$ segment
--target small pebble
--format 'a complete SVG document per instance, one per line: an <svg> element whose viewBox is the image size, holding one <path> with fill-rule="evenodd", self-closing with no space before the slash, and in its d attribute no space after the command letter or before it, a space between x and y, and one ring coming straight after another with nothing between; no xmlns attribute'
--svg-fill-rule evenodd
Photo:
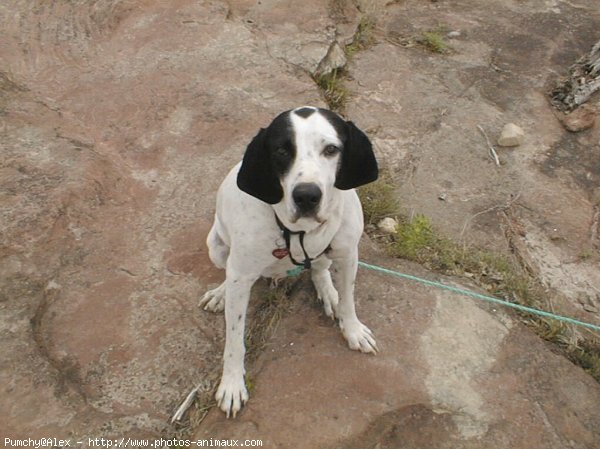
<svg viewBox="0 0 600 449"><path fill-rule="evenodd" d="M520 127L513 123L507 123L503 128L500 136L498 140L498 145L504 147L512 147L521 145L523 141L524 137L524 131Z"/></svg>
<svg viewBox="0 0 600 449"><path fill-rule="evenodd" d="M383 232L387 234L394 234L396 231L398 224L397 220L394 220L396 219L389 217L387 217L383 219L377 224L378 229Z"/></svg>

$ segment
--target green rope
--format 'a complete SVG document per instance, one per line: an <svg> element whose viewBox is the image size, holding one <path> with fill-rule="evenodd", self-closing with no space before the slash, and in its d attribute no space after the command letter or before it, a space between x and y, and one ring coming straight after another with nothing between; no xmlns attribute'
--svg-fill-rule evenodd
<svg viewBox="0 0 600 449"><path fill-rule="evenodd" d="M532 308L500 299L490 296L436 282L391 270L359 261L358 263L361 267L387 274L417 282L434 287L446 290L478 299L509 307L537 315L576 325L586 327L600 332L600 326L585 322L580 321L573 318L563 316L537 309Z"/></svg>

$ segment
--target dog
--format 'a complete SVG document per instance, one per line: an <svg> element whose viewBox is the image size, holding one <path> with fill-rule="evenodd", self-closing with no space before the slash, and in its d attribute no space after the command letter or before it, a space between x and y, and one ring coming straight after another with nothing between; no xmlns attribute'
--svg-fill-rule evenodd
<svg viewBox="0 0 600 449"><path fill-rule="evenodd" d="M363 229L362 207L354 188L376 180L378 176L378 167L369 138L351 122L326 109L305 106L279 114L267 128L262 128L249 144L241 161L228 174L218 190L214 223L206 239L210 258L216 267L226 270L226 280L218 287L205 293L200 302L202 308L215 312L225 311L226 334L221 381L216 393L216 400L221 410L234 418L249 397L245 384L244 339L245 319L251 288L259 277L281 278L297 267L310 270L310 275L327 316L337 319L349 348L375 354L378 350L372 331L357 318L354 300L354 286L358 260L358 245ZM334 286L329 269L331 265L338 291Z"/></svg>

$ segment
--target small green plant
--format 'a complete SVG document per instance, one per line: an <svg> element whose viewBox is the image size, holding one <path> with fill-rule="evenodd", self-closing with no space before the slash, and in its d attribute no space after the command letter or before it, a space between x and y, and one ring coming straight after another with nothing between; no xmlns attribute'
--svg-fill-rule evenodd
<svg viewBox="0 0 600 449"><path fill-rule="evenodd" d="M372 225L376 224L385 217L395 217L399 215L400 206L394 186L388 181L386 176L383 175L376 181L363 186L358 189L358 194L362 204L364 220L367 225Z"/></svg>
<svg viewBox="0 0 600 449"><path fill-rule="evenodd" d="M344 83L347 74L344 67L342 67L323 74L319 74L315 73L313 79L321 90L329 109L342 113L348 100L349 92ZM374 42L373 33L375 26L375 22L370 15L362 15L351 43L345 46L344 51L347 58L349 59L359 51L367 48Z"/></svg>
<svg viewBox="0 0 600 449"><path fill-rule="evenodd" d="M443 36L443 31L440 29L435 29L437 30L424 31L416 41L425 47L432 52L437 53L443 54L449 52L449 47L445 40Z"/></svg>
<svg viewBox="0 0 600 449"><path fill-rule="evenodd" d="M398 224L395 244L393 248L394 254L398 257L414 260L420 262L424 262L432 252L437 252L438 248L438 243L430 222L428 218L421 214L417 214L411 219Z"/></svg>
<svg viewBox="0 0 600 449"><path fill-rule="evenodd" d="M345 50L347 57L351 58L356 52L369 48L374 42L375 19L368 15L363 15L360 20L353 38L352 42L345 47Z"/></svg>
<svg viewBox="0 0 600 449"><path fill-rule="evenodd" d="M245 385L249 393L251 393L255 390L254 389L255 386L253 381L249 374L245 374L244 379Z"/></svg>
<svg viewBox="0 0 600 449"><path fill-rule="evenodd" d="M593 256L594 255L592 250L588 248L589 249L584 249L580 255L580 259L583 260L588 260L592 258Z"/></svg>
<svg viewBox="0 0 600 449"><path fill-rule="evenodd" d="M597 380L600 382L600 341L595 341L585 340L578 342L577 347L571 347L568 353L569 358L575 363L579 365Z"/></svg>
<svg viewBox="0 0 600 449"><path fill-rule="evenodd" d="M335 69L329 73L321 75L315 78L315 81L323 93L324 97L329 109L336 111L342 111L347 102L349 94L343 83L343 77L345 73L343 69Z"/></svg>
<svg viewBox="0 0 600 449"><path fill-rule="evenodd" d="M430 269L447 274L465 274L465 272L478 271L480 262L466 252L465 248L437 234L428 218L420 213L409 219L405 218L401 219L397 229L397 233L393 236L393 241L389 247L391 255L420 263Z"/></svg>

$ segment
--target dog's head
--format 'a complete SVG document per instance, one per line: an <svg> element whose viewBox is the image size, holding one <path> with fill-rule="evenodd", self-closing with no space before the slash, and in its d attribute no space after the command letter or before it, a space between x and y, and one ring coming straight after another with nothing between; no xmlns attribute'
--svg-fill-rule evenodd
<svg viewBox="0 0 600 449"><path fill-rule="evenodd" d="M344 120L336 114L328 110L309 107L303 107L279 114L266 129L261 129L248 146L237 179L238 187L243 191L269 204L284 203L287 221L294 223L301 218L311 218L320 223L325 219L324 213L336 190L348 190L373 181L378 177L378 166L368 137L351 122Z"/></svg>

